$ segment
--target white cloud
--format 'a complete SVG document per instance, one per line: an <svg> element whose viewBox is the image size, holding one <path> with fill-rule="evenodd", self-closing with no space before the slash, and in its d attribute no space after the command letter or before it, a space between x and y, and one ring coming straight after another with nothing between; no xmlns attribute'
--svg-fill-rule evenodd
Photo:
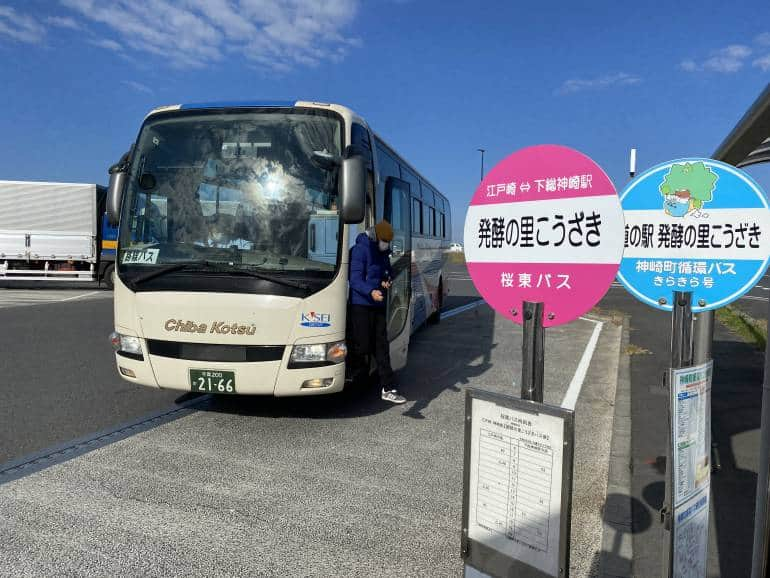
<svg viewBox="0 0 770 578"><path fill-rule="evenodd" d="M733 44L711 52L710 56L702 62L699 63L692 59L685 59L680 64L681 69L688 72L708 71L720 73L733 73L739 71L744 65L749 56L752 54L752 49L745 45Z"/></svg>
<svg viewBox="0 0 770 578"><path fill-rule="evenodd" d="M14 8L4 5L0 5L0 37L8 37L15 41L33 44L41 43L45 35L45 28L36 20L30 16L18 13Z"/></svg>
<svg viewBox="0 0 770 578"><path fill-rule="evenodd" d="M742 68L745 60L752 52L749 47L742 45L730 45L711 54L713 55L702 64L704 69L722 73L729 73L736 72Z"/></svg>
<svg viewBox="0 0 770 578"><path fill-rule="evenodd" d="M587 90L597 90L609 88L615 86L625 86L637 84L641 82L641 78L637 76L622 72L609 74L589 79L572 79L566 80L556 92L562 95L574 93Z"/></svg>
<svg viewBox="0 0 770 578"><path fill-rule="evenodd" d="M121 83L130 88L138 92L148 94L154 94L153 90L147 86L143 84L133 80L122 80Z"/></svg>
<svg viewBox="0 0 770 578"><path fill-rule="evenodd" d="M174 66L205 66L235 54L262 66L280 70L289 69L296 65L314 65L324 61L342 59L358 39L346 35L345 30L355 17L359 0L149 0L141 3L129 0L61 0L62 4L105 28L102 32L116 37L124 46L134 51L149 53L166 59Z"/></svg>
<svg viewBox="0 0 770 578"><path fill-rule="evenodd" d="M754 40L755 44L762 46L770 46L770 32L764 32L756 36Z"/></svg>
<svg viewBox="0 0 770 578"><path fill-rule="evenodd" d="M755 59L752 63L753 66L761 69L762 71L767 72L770 68L770 54L765 55L765 56Z"/></svg>
<svg viewBox="0 0 770 578"><path fill-rule="evenodd" d="M45 19L45 23L51 26L68 29L75 30L80 30L82 29L81 25L77 23L74 19L69 17L54 16L50 16Z"/></svg>
<svg viewBox="0 0 770 578"><path fill-rule="evenodd" d="M122 52L123 48L121 44L113 40L109 39L92 39L88 41L92 45L116 52Z"/></svg>

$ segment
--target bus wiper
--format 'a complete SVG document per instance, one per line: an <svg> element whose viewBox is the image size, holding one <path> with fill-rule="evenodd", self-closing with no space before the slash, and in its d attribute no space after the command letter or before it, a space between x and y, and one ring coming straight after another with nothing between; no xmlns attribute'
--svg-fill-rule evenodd
<svg viewBox="0 0 770 578"><path fill-rule="evenodd" d="M189 262L184 263L178 263L164 266L152 270L137 276L129 281L131 285L137 285L157 277L183 269L189 266Z"/></svg>
<svg viewBox="0 0 770 578"><path fill-rule="evenodd" d="M183 270L193 270L197 267L229 274L249 276L276 284L307 291L309 287L304 284L248 270L230 267L218 262L206 260L199 260L167 265L140 275L129 281L133 285L138 285L147 281L163 275Z"/></svg>
<svg viewBox="0 0 770 578"><path fill-rule="evenodd" d="M299 289L306 291L309 289L308 285L301 283L292 281L263 273L259 273L253 270L238 268L227 266L221 263L209 261L195 262L195 264L201 264L210 269L218 272L222 272L230 274L244 275L270 282L276 284Z"/></svg>

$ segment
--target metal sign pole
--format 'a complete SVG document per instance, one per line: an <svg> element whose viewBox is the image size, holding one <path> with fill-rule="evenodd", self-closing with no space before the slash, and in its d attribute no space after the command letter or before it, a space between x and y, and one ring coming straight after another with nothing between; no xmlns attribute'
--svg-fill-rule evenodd
<svg viewBox="0 0 770 578"><path fill-rule="evenodd" d="M692 365L692 321L691 300L692 294L688 292L675 292L672 313L671 355L671 368L676 369ZM668 396L668 427L666 455L665 490L665 499L663 508L661 512L661 520L668 535L664 541L663 576L672 578L673 570L673 501L672 496L674 476L672 460L672 417L671 396L669 391ZM668 391L672 385L669 378L671 372L667 371L664 380L664 386Z"/></svg>
<svg viewBox="0 0 770 578"><path fill-rule="evenodd" d="M713 340L715 315L713 310L698 313L694 316L693 333L693 365L697 365L705 363L711 360Z"/></svg>
<svg viewBox="0 0 770 578"><path fill-rule="evenodd" d="M700 365L709 362L712 358L715 312L712 310L697 313L694 317L693 326L693 356L692 365ZM721 463L718 446L714 441L713 431L711 436L712 470L714 472L721 470Z"/></svg>
<svg viewBox="0 0 770 578"><path fill-rule="evenodd" d="M542 403L544 396L544 339L543 316L543 303L536 303L524 301L523 306L523 320L522 365L521 398Z"/></svg>
<svg viewBox="0 0 770 578"><path fill-rule="evenodd" d="M692 321L691 300L692 294L689 292L674 292L674 306L672 314L671 368L678 369L692 365Z"/></svg>
<svg viewBox="0 0 770 578"><path fill-rule="evenodd" d="M752 563L752 578L763 578L767 576L768 568L768 558L770 554L770 413L770 341L766 346L764 375L762 395L760 445L760 463L758 471ZM770 302L768 308L768 320L770 320Z"/></svg>

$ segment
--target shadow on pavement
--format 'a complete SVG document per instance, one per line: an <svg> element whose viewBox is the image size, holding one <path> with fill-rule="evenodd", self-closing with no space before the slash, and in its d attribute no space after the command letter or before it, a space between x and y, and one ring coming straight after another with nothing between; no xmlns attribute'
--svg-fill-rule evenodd
<svg viewBox="0 0 770 578"><path fill-rule="evenodd" d="M494 314L489 308L479 307L450 318L437 325L423 327L411 337L408 366L397 374L401 390L408 400L403 415L417 419L425 419L424 413L434 399L446 390L459 392L461 387L491 368L490 356L493 348ZM390 403L381 400L376 380L372 378L369 383L350 386L338 394L288 398L245 396L215 396L196 406L199 410L265 417L302 417L312 419L343 419L378 414L392 407Z"/></svg>
<svg viewBox="0 0 770 578"><path fill-rule="evenodd" d="M659 512L663 507L665 499L665 482L661 481L649 483L641 492L645 502L653 512Z"/></svg>
<svg viewBox="0 0 770 578"><path fill-rule="evenodd" d="M716 527L720 574L724 576L750 576L751 564L757 473L745 467L758 468L759 433L761 413L763 366L763 353L746 343L735 341L714 341L713 351L715 368L712 386L712 443L716 445L721 464L721 470L712 474L712 514Z"/></svg>
<svg viewBox="0 0 770 578"><path fill-rule="evenodd" d="M342 392L327 395L279 398L268 396L212 396L195 408L201 410L248 416L270 417L274 418L293 417L316 419L333 419L354 418L379 413L393 406L380 399L379 389L372 383L346 387Z"/></svg>
<svg viewBox="0 0 770 578"><path fill-rule="evenodd" d="M611 549L597 552L592 568L601 568L603 576L633 576L633 562L623 550L624 535L644 532L651 526L653 518L648 507L639 500L625 494L609 493L605 501L603 517L605 535L609 533L612 539Z"/></svg>
<svg viewBox="0 0 770 578"><path fill-rule="evenodd" d="M405 416L417 419L425 419L424 413L432 401L445 390L460 392L462 386L470 384L471 380L483 374L491 368L491 355L494 348L494 325L495 315L489 307L482 306L443 321L439 326L432 327L430 331L418 333L413 337L416 355L414 361L410 363L402 378L402 384L408 378L409 384L404 390L415 402L404 412Z"/></svg>

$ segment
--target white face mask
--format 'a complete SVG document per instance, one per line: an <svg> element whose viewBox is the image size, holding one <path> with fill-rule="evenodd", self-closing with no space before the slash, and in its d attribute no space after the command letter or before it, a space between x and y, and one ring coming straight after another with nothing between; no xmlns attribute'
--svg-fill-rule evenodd
<svg viewBox="0 0 770 578"><path fill-rule="evenodd" d="M382 253L383 252L387 251L389 247L389 243L386 241L379 240L379 249Z"/></svg>

